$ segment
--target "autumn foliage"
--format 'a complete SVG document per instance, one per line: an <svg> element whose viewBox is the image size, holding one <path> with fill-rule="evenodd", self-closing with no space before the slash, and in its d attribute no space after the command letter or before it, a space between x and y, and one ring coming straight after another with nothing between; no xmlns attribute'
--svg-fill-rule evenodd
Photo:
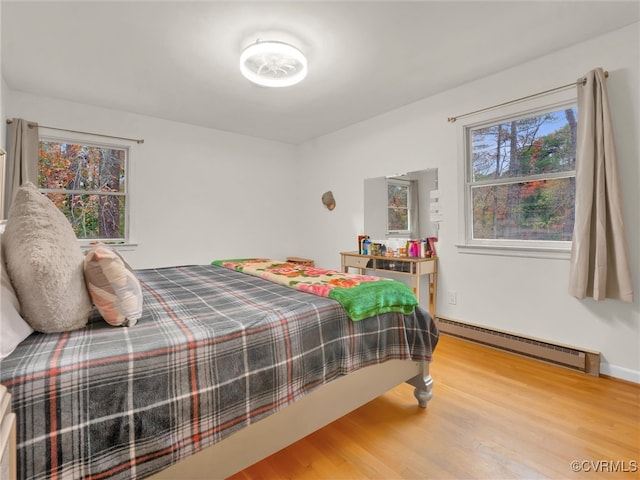
<svg viewBox="0 0 640 480"><path fill-rule="evenodd" d="M567 109L472 130L471 144L472 154L472 177L471 194L473 206L473 239L501 239L571 241L574 219L576 130L575 109Z"/></svg>
<svg viewBox="0 0 640 480"><path fill-rule="evenodd" d="M38 186L56 205L69 220L79 239L123 239L125 234L125 166L126 150L121 149L44 140L40 142L38 172Z"/></svg>

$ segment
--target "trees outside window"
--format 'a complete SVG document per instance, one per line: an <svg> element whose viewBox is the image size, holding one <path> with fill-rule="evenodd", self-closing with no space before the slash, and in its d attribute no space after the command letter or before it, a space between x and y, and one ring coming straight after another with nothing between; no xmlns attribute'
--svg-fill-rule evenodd
<svg viewBox="0 0 640 480"><path fill-rule="evenodd" d="M82 240L98 240L121 242L127 240L127 186L126 179L128 155L128 149L124 147L105 146L56 140L41 139L39 147L38 186L41 192L51 199L54 203L69 220L78 238Z"/></svg>
<svg viewBox="0 0 640 480"><path fill-rule="evenodd" d="M577 112L575 105L570 105L565 108L473 127L466 130L467 150L467 171L468 227L470 231L467 236L469 243L478 241L490 244L508 241L512 243L553 242L571 242L574 219Z"/></svg>
<svg viewBox="0 0 640 480"><path fill-rule="evenodd" d="M407 233L410 231L411 201L411 183L407 181L387 179L387 186L388 200L387 217L388 233Z"/></svg>

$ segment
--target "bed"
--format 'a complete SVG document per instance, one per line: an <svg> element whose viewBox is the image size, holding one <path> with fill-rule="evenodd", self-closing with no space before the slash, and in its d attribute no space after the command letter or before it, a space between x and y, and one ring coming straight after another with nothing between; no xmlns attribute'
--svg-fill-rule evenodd
<svg viewBox="0 0 640 480"><path fill-rule="evenodd" d="M321 427L404 381L413 384L419 405L424 408L431 397L432 382L428 368L439 336L431 316L419 306L410 313L388 312L353 322L338 301L298 290L218 265L192 265L135 271L144 296L143 315L133 327L111 327L95 312L85 328L62 333L33 333L0 363L0 383L8 388L16 416L17 476L22 479L84 478L88 479L171 478L225 478Z"/></svg>

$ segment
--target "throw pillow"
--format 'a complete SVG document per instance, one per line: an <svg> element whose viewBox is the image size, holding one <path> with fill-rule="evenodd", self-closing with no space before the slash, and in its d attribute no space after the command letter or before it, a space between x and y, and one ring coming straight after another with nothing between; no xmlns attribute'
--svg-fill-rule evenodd
<svg viewBox="0 0 640 480"><path fill-rule="evenodd" d="M19 312L20 309L18 300L16 296L8 275L2 252L2 238L6 221L2 220L0 223L0 333L0 360L6 357L13 352L16 347L34 331L25 321L21 316Z"/></svg>
<svg viewBox="0 0 640 480"><path fill-rule="evenodd" d="M75 234L68 220L48 198L42 195L32 183L28 182L18 188L10 209L3 239L5 259L8 273L20 303L22 316L35 330L42 332L62 332L84 327L87 323L92 306L85 284L83 270L83 255Z"/></svg>
<svg viewBox="0 0 640 480"><path fill-rule="evenodd" d="M116 251L102 245L91 248L86 254L84 260L84 271L87 287L92 300L98 310L106 322L114 326L133 326L142 315L143 297L140 284L133 271L124 259Z"/></svg>

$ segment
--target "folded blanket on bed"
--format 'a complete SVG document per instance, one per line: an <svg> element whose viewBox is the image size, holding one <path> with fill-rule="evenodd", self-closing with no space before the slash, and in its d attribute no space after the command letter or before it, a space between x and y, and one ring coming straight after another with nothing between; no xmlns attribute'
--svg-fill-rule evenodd
<svg viewBox="0 0 640 480"><path fill-rule="evenodd" d="M414 294L408 286L399 281L372 276L351 274L268 259L230 259L226 260L215 260L212 264L259 277L292 288L336 300L344 307L349 317L355 321L388 312L412 313L418 303Z"/></svg>

